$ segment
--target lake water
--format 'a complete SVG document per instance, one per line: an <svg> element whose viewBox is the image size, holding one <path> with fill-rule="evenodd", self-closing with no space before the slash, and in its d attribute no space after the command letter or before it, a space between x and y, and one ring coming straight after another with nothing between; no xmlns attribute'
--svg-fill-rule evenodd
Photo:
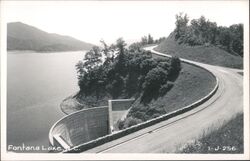
<svg viewBox="0 0 250 161"><path fill-rule="evenodd" d="M64 115L60 109L59 105L63 99L79 90L77 83L77 75L75 65L78 61L83 59L84 55L84 51L79 51L77 52L45 53L22 53L18 52L14 53L8 53L7 60L7 145L19 146L24 144L26 146L42 146L46 147L49 145L48 138L49 128ZM32 151L34 152L48 152L40 149L39 151ZM24 152L23 150L18 152ZM24 151L27 152L32 152L30 151Z"/></svg>

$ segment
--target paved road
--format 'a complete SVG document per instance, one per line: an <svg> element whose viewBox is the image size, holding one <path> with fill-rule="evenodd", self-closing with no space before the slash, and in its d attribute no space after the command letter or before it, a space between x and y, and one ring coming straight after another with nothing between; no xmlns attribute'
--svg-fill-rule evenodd
<svg viewBox="0 0 250 161"><path fill-rule="evenodd" d="M212 72L219 80L219 86L218 90L215 95L203 104L193 110L181 115L139 131L121 138L97 147L86 151L90 153L160 153L164 152L169 153L173 152L184 143L185 143L199 137L205 133L214 129L221 125L224 121L228 120L236 114L236 113L243 112L243 77L238 72L241 70L238 70L195 62L183 59L183 61L187 61L203 67ZM156 54L162 55L162 53L156 52L152 50L155 47L148 47L147 50L150 50Z"/></svg>

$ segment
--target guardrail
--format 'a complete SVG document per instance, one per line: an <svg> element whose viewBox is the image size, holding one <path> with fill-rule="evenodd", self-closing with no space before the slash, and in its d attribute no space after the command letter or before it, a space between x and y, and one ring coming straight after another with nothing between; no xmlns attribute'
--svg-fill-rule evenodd
<svg viewBox="0 0 250 161"><path fill-rule="evenodd" d="M62 152L66 153L84 152L82 151L84 151L95 147L111 141L122 137L128 134L130 134L137 131L142 129L153 125L162 121L164 121L191 110L192 109L198 106L212 97L213 94L217 91L218 87L218 82L216 86L212 91L211 91L209 95L201 100L198 101L190 105L183 108L169 113L165 115L160 116L154 119L149 120L140 124L135 125L123 130L119 131L116 133L104 136L91 141L72 148L73 149L66 150Z"/></svg>
<svg viewBox="0 0 250 161"><path fill-rule="evenodd" d="M158 123L169 119L184 113L191 110L205 102L215 94L219 86L219 81L218 79L213 73L206 69L198 65L190 63L191 62L184 62L195 66L196 66L205 70L212 74L216 80L216 82L215 86L211 92L209 94L195 102L189 105L182 108L169 113L147 121L130 127L126 129L124 129L115 133L107 135L85 143L74 147L70 149L64 150L63 153L73 153L82 152L95 147L106 143L122 137L124 136L140 130Z"/></svg>

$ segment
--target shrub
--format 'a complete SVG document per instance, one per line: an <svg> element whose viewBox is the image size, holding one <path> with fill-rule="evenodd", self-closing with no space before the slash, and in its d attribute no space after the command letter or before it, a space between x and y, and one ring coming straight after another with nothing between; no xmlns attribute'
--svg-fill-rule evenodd
<svg viewBox="0 0 250 161"><path fill-rule="evenodd" d="M160 88L162 84L166 83L167 79L168 73L167 71L160 67L156 67L149 71L145 78L145 80L143 84L143 89L142 102L146 103L151 101L153 97L157 97L159 89Z"/></svg>
<svg viewBox="0 0 250 161"><path fill-rule="evenodd" d="M129 118L126 118L124 124L123 129L127 128L140 123L142 122L142 120L135 118L131 117L127 117Z"/></svg>
<svg viewBox="0 0 250 161"><path fill-rule="evenodd" d="M180 71L181 71L181 62L179 58L174 56L174 57L171 58L169 72L168 76L170 81L174 81L176 80L178 76Z"/></svg>
<svg viewBox="0 0 250 161"><path fill-rule="evenodd" d="M174 83L173 82L169 82L161 86L159 90L159 93L162 97L164 95L173 87Z"/></svg>
<svg viewBox="0 0 250 161"><path fill-rule="evenodd" d="M144 121L146 120L146 116L145 111L141 111L143 110L139 111L135 111L135 114L134 112L133 117L140 119Z"/></svg>
<svg viewBox="0 0 250 161"><path fill-rule="evenodd" d="M119 119L116 124L116 125L120 131L121 130L122 130L124 126L125 121L123 120L121 120Z"/></svg>
<svg viewBox="0 0 250 161"><path fill-rule="evenodd" d="M143 60L140 64L140 69L142 74L144 75L145 74L146 75L149 71L157 66L157 62L153 59L147 59Z"/></svg>

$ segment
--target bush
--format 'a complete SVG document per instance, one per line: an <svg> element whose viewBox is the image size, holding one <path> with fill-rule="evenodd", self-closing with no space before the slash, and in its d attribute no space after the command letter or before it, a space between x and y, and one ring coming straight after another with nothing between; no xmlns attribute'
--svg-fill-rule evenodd
<svg viewBox="0 0 250 161"><path fill-rule="evenodd" d="M135 118L131 117L127 117L129 118L126 118L123 126L123 129L125 129L132 126L137 124L142 123L142 120Z"/></svg>
<svg viewBox="0 0 250 161"><path fill-rule="evenodd" d="M145 80L143 84L143 91L142 102L146 103L151 101L152 99L153 98L158 96L158 92L161 86L162 85L166 83L167 81L168 72L162 68L161 67L157 67L155 68L154 68L148 72L145 78Z"/></svg>
<svg viewBox="0 0 250 161"><path fill-rule="evenodd" d="M130 117L126 118L124 120L120 120L120 119L117 121L116 126L117 126L119 130L125 129L132 126L143 122L141 119Z"/></svg>
<svg viewBox="0 0 250 161"><path fill-rule="evenodd" d="M171 58L169 72L168 76L170 81L174 81L176 80L178 76L180 71L181 71L181 62L179 58L174 56L174 57Z"/></svg>
<svg viewBox="0 0 250 161"><path fill-rule="evenodd" d="M160 87L159 92L160 96L163 96L164 95L173 87L174 83L173 82L169 82L165 84Z"/></svg>
<svg viewBox="0 0 250 161"><path fill-rule="evenodd" d="M144 75L145 74L146 75L149 71L157 66L157 62L153 59L147 59L143 60L140 64L140 69L142 74Z"/></svg>
<svg viewBox="0 0 250 161"><path fill-rule="evenodd" d="M123 120L121 120L119 119L116 124L117 128L120 130L122 130L124 126L125 121Z"/></svg>

